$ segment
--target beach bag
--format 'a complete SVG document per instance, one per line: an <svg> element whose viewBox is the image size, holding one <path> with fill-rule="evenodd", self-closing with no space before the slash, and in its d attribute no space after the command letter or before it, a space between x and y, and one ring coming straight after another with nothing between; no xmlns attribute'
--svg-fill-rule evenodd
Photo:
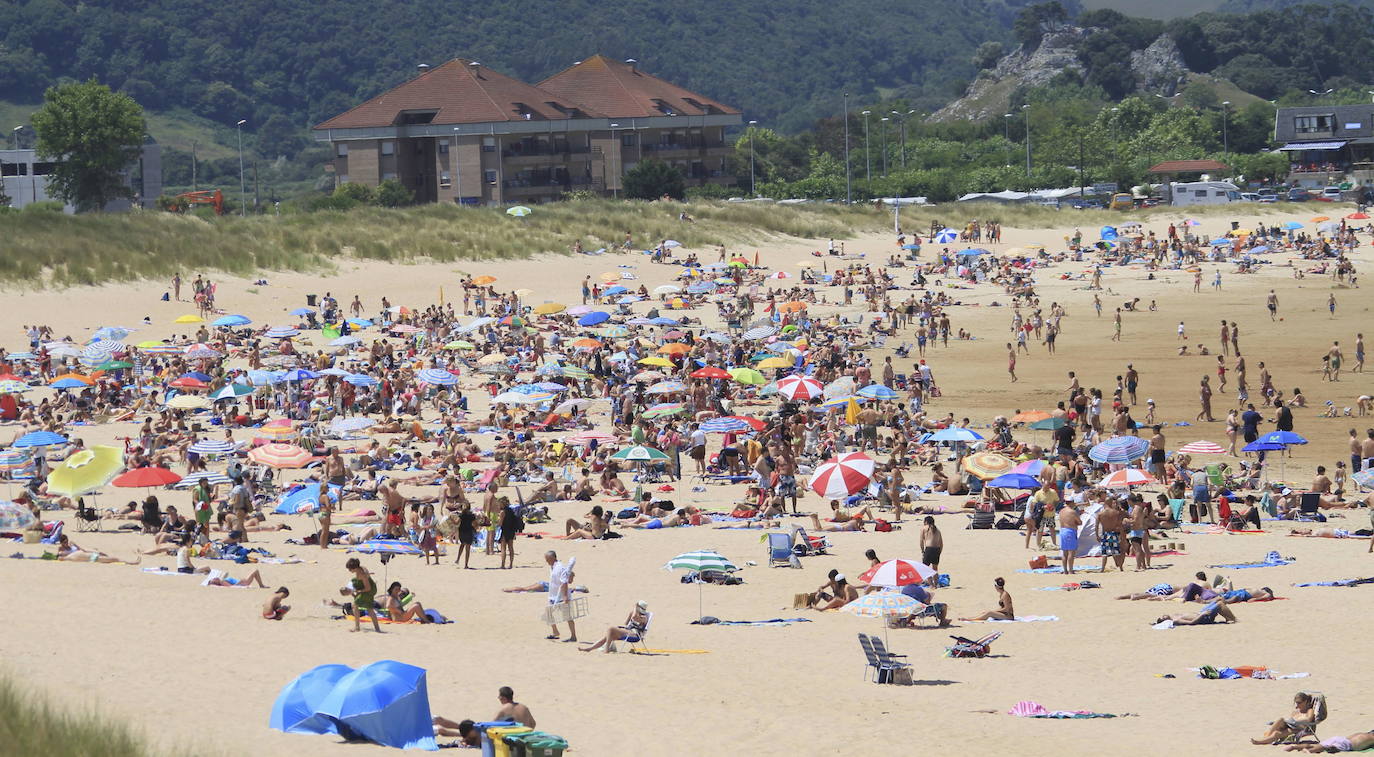
<svg viewBox="0 0 1374 757"><path fill-rule="evenodd" d="M1022 522L1014 516L1004 514L1001 519L996 522L995 528L999 530L1016 530L1021 527Z"/></svg>
<svg viewBox="0 0 1374 757"><path fill-rule="evenodd" d="M748 508L743 506L737 506L731 513L732 517L744 519L749 519L755 517L757 510L752 508Z"/></svg>
<svg viewBox="0 0 1374 757"><path fill-rule="evenodd" d="M894 530L893 524L883 519L876 519L874 530L878 532L890 532Z"/></svg>
<svg viewBox="0 0 1374 757"><path fill-rule="evenodd" d="M1040 569L1048 567L1048 562L1045 555L1039 555L1027 561L1030 569Z"/></svg>

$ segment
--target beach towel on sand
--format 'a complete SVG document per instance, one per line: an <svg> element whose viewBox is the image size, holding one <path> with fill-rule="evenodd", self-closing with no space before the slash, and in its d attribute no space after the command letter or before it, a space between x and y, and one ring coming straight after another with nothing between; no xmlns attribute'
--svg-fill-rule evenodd
<svg viewBox="0 0 1374 757"><path fill-rule="evenodd" d="M1283 566L1294 562L1294 558L1284 558L1276 551L1270 551L1262 561L1247 563L1209 565L1210 568L1241 569Z"/></svg>
<svg viewBox="0 0 1374 757"><path fill-rule="evenodd" d="M1012 620L1000 619L990 619L982 622L1004 623L1015 622L1023 623L1036 622L1051 622L1060 620L1057 616L1050 615L1048 616L1033 616L1024 616L1018 617ZM979 621L970 621L974 623Z"/></svg>
<svg viewBox="0 0 1374 757"><path fill-rule="evenodd" d="M1115 718L1116 714L1100 713L1084 710L1073 711L1057 710L1051 711L1034 701L1024 700L1015 705L1007 714L1019 717L1059 719Z"/></svg>
<svg viewBox="0 0 1374 757"><path fill-rule="evenodd" d="M721 620L709 617L692 621L691 624L699 625L751 626L776 625L789 625L793 623L812 622L807 618L776 618L767 620L755 621Z"/></svg>

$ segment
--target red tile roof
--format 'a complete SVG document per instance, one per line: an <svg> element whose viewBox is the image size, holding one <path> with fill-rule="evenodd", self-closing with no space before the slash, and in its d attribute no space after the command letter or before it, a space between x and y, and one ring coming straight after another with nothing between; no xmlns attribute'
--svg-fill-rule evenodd
<svg viewBox="0 0 1374 757"><path fill-rule="evenodd" d="M668 115L668 111L680 115L739 114L739 110L646 73L629 64L611 60L598 54L558 73L539 83L540 88L603 113L612 118L648 118Z"/></svg>
<svg viewBox="0 0 1374 757"><path fill-rule="evenodd" d="M415 77L345 112L318 125L316 129L385 127L397 124L404 112L437 111L429 124L461 124L529 120L563 120L574 117L597 118L604 116L574 102L504 75L484 66L474 67L466 59L455 59Z"/></svg>
<svg viewBox="0 0 1374 757"><path fill-rule="evenodd" d="M1166 161L1151 167L1147 173L1161 174L1228 171L1229 167L1222 163L1212 160L1177 160L1175 161Z"/></svg>

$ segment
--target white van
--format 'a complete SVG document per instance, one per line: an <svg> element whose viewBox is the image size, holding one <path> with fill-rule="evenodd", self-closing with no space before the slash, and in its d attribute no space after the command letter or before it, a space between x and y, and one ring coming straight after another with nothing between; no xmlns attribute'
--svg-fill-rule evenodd
<svg viewBox="0 0 1374 757"><path fill-rule="evenodd" d="M1234 183L1219 181L1200 181L1196 182L1180 182L1171 184L1172 205L1179 206L1224 204L1241 200L1240 190Z"/></svg>

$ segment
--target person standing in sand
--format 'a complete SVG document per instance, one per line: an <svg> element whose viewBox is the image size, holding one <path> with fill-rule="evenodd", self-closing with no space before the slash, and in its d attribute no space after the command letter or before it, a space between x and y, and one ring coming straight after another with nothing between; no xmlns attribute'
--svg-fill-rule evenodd
<svg viewBox="0 0 1374 757"><path fill-rule="evenodd" d="M1016 383L1018 379L1015 372L1017 356L1015 346L1011 343L1007 343L1006 346L1008 350L1008 372L1012 383Z"/></svg>
<svg viewBox="0 0 1374 757"><path fill-rule="evenodd" d="M1058 511L1059 539L1062 559L1063 572L1068 575L1074 574L1074 566L1078 545L1078 529L1081 524L1081 520L1076 506L1071 503L1066 503L1066 505Z"/></svg>
<svg viewBox="0 0 1374 757"><path fill-rule="evenodd" d="M931 586L936 586L938 582L938 571L943 548L943 537L936 524L934 517L928 515L923 520L923 524L919 536L919 544L922 554L922 562L930 567L935 571L926 583Z"/></svg>
<svg viewBox="0 0 1374 757"><path fill-rule="evenodd" d="M376 633L384 633L380 627L374 602L377 590L377 586L369 571L363 566L357 558L350 558L346 563L345 568L353 573L350 583L354 593L354 608L353 616L355 624L351 632L357 632L361 630L360 618L362 613L366 612L371 620L373 628Z"/></svg>
<svg viewBox="0 0 1374 757"><path fill-rule="evenodd" d="M1122 340L1122 313L1121 308L1118 307L1115 312L1114 319L1114 332L1111 340L1118 342Z"/></svg>
<svg viewBox="0 0 1374 757"><path fill-rule="evenodd" d="M1210 377L1204 375L1201 380L1199 391L1200 411L1194 420L1198 421L1214 422L1211 407L1212 389L1210 385Z"/></svg>
<svg viewBox="0 0 1374 757"><path fill-rule="evenodd" d="M1133 503L1129 513L1130 523L1129 538L1136 560L1136 573L1150 568L1150 551L1148 527L1148 507L1142 502Z"/></svg>
<svg viewBox="0 0 1374 757"><path fill-rule="evenodd" d="M1102 508L1097 514L1096 535L1101 547L1102 563L1100 571L1106 573L1108 558L1114 559L1118 571L1124 571L1124 555L1121 548L1122 538L1124 534L1124 515L1115 498L1108 497Z"/></svg>
<svg viewBox="0 0 1374 757"><path fill-rule="evenodd" d="M1328 360L1328 364L1331 376L1331 381L1339 381L1339 376L1343 358L1343 354L1339 346L1339 341L1334 341L1327 354Z"/></svg>
<svg viewBox="0 0 1374 757"><path fill-rule="evenodd" d="M1266 305L1271 317L1271 322L1276 320L1276 316L1278 307L1278 299L1275 291L1271 289L1266 299Z"/></svg>

